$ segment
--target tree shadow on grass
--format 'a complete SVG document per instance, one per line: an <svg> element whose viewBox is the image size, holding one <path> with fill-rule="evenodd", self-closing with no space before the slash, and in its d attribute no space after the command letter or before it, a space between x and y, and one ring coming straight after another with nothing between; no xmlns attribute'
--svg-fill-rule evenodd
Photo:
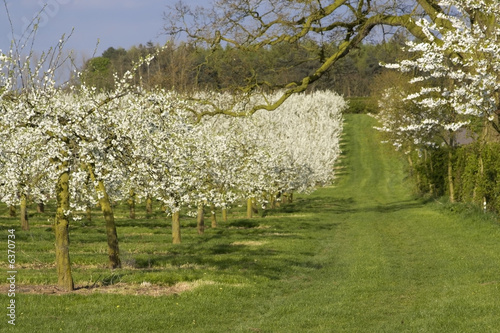
<svg viewBox="0 0 500 333"><path fill-rule="evenodd" d="M407 209L421 208L426 204L424 201L411 199L406 200L402 200L386 203L375 203L371 205L356 200L352 197L345 198L343 197L338 198L310 197L297 199L299 200L280 209L280 211L284 213L316 213L321 212L338 214L357 213L372 212L389 213Z"/></svg>
<svg viewBox="0 0 500 333"><path fill-rule="evenodd" d="M179 282L187 278L190 279L202 278L208 268L210 271L210 275L220 276L223 280L229 276L236 276L240 278L251 277L255 277L266 278L272 280L277 280L282 279L284 274L287 274L293 270L293 267L302 267L309 268L313 267L317 269L321 268L320 266L298 260L284 259L281 252L265 249L255 249L248 251L247 247L243 245L237 246L226 244L214 247L211 254L207 254L196 256L173 256L169 255L159 256L155 256L147 260L136 260L136 264L135 268L144 269L153 269L150 271L163 272L169 276L169 271L178 277L179 281L173 281L174 277L164 276L173 282ZM172 268L162 268L170 265Z"/></svg>
<svg viewBox="0 0 500 333"><path fill-rule="evenodd" d="M238 219L240 220L233 221L228 224L228 227L236 228L247 229L255 228L259 227L260 223L255 220L245 219Z"/></svg>
<svg viewBox="0 0 500 333"><path fill-rule="evenodd" d="M170 223L170 219L166 216L162 219L132 219L120 220L116 221L117 228L118 227L138 227L154 229L155 228L163 228L167 227Z"/></svg>
<svg viewBox="0 0 500 333"><path fill-rule="evenodd" d="M218 276L223 280L229 279L264 278L272 280L282 279L286 276L308 271L323 269L322 265L314 260L315 252L301 250L293 246L293 239L314 238L314 233L309 236L301 233L300 229L322 232L336 228L341 223L329 223L310 221L309 217L295 219L292 232L286 235L292 242L290 249L272 246L274 240L282 239L279 230L257 229L260 224L255 221L245 219L228 223L233 227L255 230L256 234L249 234L244 238L239 238L239 230L224 229L212 234L204 234L198 241L174 245L164 254L142 254L134 256L133 269L144 269L146 274L153 272L165 274L161 279L166 283L174 283L189 280L202 279L206 277L205 272L212 276Z"/></svg>
<svg viewBox="0 0 500 333"><path fill-rule="evenodd" d="M375 203L372 205L365 205L358 207L339 207L333 211L338 214L355 213L365 213L374 212L381 213L385 214L392 213L403 210L419 208L423 207L426 204L423 202L410 199L408 200L404 200L387 203Z"/></svg>

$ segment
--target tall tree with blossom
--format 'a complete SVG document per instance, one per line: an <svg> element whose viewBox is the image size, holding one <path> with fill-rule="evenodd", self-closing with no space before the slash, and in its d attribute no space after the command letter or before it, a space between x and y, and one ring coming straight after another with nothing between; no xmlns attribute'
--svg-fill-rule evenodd
<svg viewBox="0 0 500 333"><path fill-rule="evenodd" d="M421 84L416 92L406 95L403 99L414 104L420 111L419 118L406 117L407 124L398 127L398 131L407 133L412 131L417 132L433 131L438 133L447 132L445 141L450 147L454 147L454 135L456 131L478 120L482 125L481 141L485 142L490 127L499 132L498 117L500 110L500 24L498 20L500 8L495 1L460 1L450 0L437 3L444 10L433 20L424 17L416 23L427 37L424 41L408 41L408 51L414 53L416 57L385 66L405 72L417 73L409 82ZM450 200L454 200L450 150L448 182L450 186ZM389 130L388 121L381 128ZM413 140L421 140L417 136L413 136ZM383 111L379 119L385 118Z"/></svg>

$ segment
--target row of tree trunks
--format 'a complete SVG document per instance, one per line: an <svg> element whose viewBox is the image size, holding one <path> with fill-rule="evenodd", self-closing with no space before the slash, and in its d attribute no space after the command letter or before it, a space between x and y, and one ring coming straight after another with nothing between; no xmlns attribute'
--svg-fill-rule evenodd
<svg viewBox="0 0 500 333"><path fill-rule="evenodd" d="M56 262L58 278L58 286L64 290L74 290L74 283L72 277L69 250L69 221L68 212L70 211L69 198L69 173L67 162L63 162L60 166L61 173L58 178L56 192L57 202L56 217L54 226L56 242ZM108 243L108 250L109 264L110 268L121 268L121 262L119 256L119 248L113 209L103 181L97 181L96 190L100 194L99 205L102 211L106 224L106 231ZM178 211L172 214L172 241L175 245L181 243L180 220L180 212ZM204 218L203 205L199 205L198 210L197 228L199 234L203 234L204 230ZM254 199L250 198L247 202L249 208L247 208L247 217L252 217L253 213L256 209ZM27 210L26 197L24 196L21 201L21 216L25 216L26 223L27 225ZM130 217L135 219L135 199L131 192L130 211ZM215 211L215 207L211 206L212 227L217 228L217 221ZM148 197L146 204L146 211L148 215L152 214L152 198ZM96 178L92 166L88 166L89 173L93 181L96 182ZM224 221L227 221L227 210L223 209L222 213ZM91 221L91 209L87 209L87 218ZM15 208L10 206L10 210L15 216ZM293 198L290 194L289 199Z"/></svg>
<svg viewBox="0 0 500 333"><path fill-rule="evenodd" d="M269 198L270 206L271 210L277 207L280 207L280 203L286 204L287 203L293 203L293 192L289 192L291 193L279 193L275 195L271 195ZM246 218L250 219L253 218L253 214L258 214L258 209L256 203L255 198L252 197L247 199L247 201ZM281 198L281 202L276 199Z"/></svg>
<svg viewBox="0 0 500 333"><path fill-rule="evenodd" d="M20 221L22 230L28 230L30 229L29 225L28 212L28 198L26 194L21 194L20 201ZM9 205L9 216L11 217L15 217L16 215L16 211L15 206L11 205L10 207ZM37 206L37 212L39 213L43 213L44 211L44 204L42 203L38 203Z"/></svg>
<svg viewBox="0 0 500 333"><path fill-rule="evenodd" d="M474 185L472 192L472 201L483 206L487 199L484 193L480 193L481 185L483 183L485 175L485 167L484 165L485 153L484 153L486 144L491 140L490 135L490 126L488 118L484 118L481 134L478 141L479 145L477 164L477 173L475 174ZM456 202L458 198L457 197L454 173L453 160L455 145L455 140L452 136L448 145L447 160L447 175L448 197L450 202ZM424 159L425 173L429 175L434 173L433 160L426 149L424 152ZM410 155L408 156L408 160L410 168L410 173L416 175L417 186L421 184L421 180L419 172L415 172L414 165ZM431 195L435 194L435 185L428 179L429 192Z"/></svg>
<svg viewBox="0 0 500 333"><path fill-rule="evenodd" d="M180 215L178 211L172 214L172 241L175 245L181 243ZM203 204L199 204L197 210L197 231L200 235L204 234L205 229L204 206ZM211 228L217 228L217 220L215 208L215 204L210 206L211 210L210 217L211 215ZM227 208L222 210L223 221L227 223Z"/></svg>
<svg viewBox="0 0 500 333"><path fill-rule="evenodd" d="M483 153L485 144L487 143L489 131L489 126L487 118L485 116L484 120L483 127L480 139L478 166L478 170L473 191L473 201L477 201L481 198L481 204L486 201L486 197L482 196L478 198L478 189L484 177L484 158ZM453 152L451 147L448 152L448 181L449 199L452 203L456 202L456 198L454 182L453 173ZM450 146L453 147L454 140L452 138Z"/></svg>

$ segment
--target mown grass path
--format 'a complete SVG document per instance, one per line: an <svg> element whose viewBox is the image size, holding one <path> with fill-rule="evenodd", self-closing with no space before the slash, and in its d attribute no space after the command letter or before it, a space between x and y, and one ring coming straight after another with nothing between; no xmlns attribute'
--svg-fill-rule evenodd
<svg viewBox="0 0 500 333"><path fill-rule="evenodd" d="M389 148L382 146L371 127L374 121L366 116L349 116L346 125L346 174L342 176L337 187L319 190L313 197L302 199L311 202L310 207L322 219L329 219L336 228L320 239L319 252L314 256L322 268L311 284L287 297L286 302L278 300L275 307L262 320L264 326L273 326L271 331L290 332L312 331L333 332L500 332L500 227L489 219L475 216L464 217L439 208L437 204L425 204L413 198L411 184L406 183L403 165Z"/></svg>
<svg viewBox="0 0 500 333"><path fill-rule="evenodd" d="M294 202L262 218L247 220L234 218L228 226L210 230L200 239L193 224L184 229L183 245L175 246L161 241L167 232L162 221L147 220L138 230L134 222L118 219L118 232L122 237L121 249L134 259L135 269L124 268L121 281L139 283L143 281L170 283L185 281L200 281L200 287L175 295L157 297L113 294L17 295L17 327L7 327L5 316L0 331L39 332L308 332L500 332L500 226L490 215L470 212L455 213L437 203L425 203L412 195L412 186L405 178L404 164L391 148L380 144L371 117L353 114L346 119L344 172L335 187L322 188L310 196L301 196ZM77 243L105 244L88 226L74 229L73 257L84 265L89 259L89 250ZM39 244L31 241L47 234L35 226L31 237L19 231L19 247L38 260L48 260L28 248ZM26 271L18 273L20 278L36 280L40 270ZM85 280L90 275L89 268L76 269L75 275ZM95 268L94 275L104 274L102 269ZM8 298L0 294L3 305Z"/></svg>
<svg viewBox="0 0 500 333"><path fill-rule="evenodd" d="M351 116L347 118L346 135L347 174L342 176L337 188L319 190L311 200L319 205L313 209L336 225L334 232L323 238L320 252L315 257L322 262L322 271L311 286L296 293L288 301L294 306L290 308L277 307L276 311L267 315L269 321L277 320L282 332L302 331L347 332L500 332L500 227L493 220L472 214L467 217L439 208L437 204L426 204L412 197L411 184L406 183L403 165L389 148L382 146L371 127L374 121L366 116Z"/></svg>

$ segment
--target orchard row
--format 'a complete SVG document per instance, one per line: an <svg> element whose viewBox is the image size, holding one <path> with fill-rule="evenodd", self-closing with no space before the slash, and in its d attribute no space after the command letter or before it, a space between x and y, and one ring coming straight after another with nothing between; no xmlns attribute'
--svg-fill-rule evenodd
<svg viewBox="0 0 500 333"><path fill-rule="evenodd" d="M281 98L281 93L231 94L202 92L188 98L161 89L145 90L133 83L134 75L129 71L121 78L115 77L115 90L105 93L84 84L57 86L54 79L54 63L45 55L36 66L24 64L12 53L0 57L0 200L9 205L20 205L23 220L28 199L40 203L55 199L57 207L54 223L59 286L69 290L73 289L68 247L69 241L68 227L72 218L76 218L98 202L106 222L110 267L121 267L117 235L111 202L122 200L159 200L172 218L173 243L180 242L179 210L184 206L198 211L205 205L225 209L243 199L266 206L286 192L309 192L319 185L330 183L334 175L334 164L339 155L339 137L342 130L342 110L347 106L343 98L332 92L320 92L290 96L276 111L255 111L255 105L269 104ZM214 109L233 110L235 114L252 116L234 117L209 112ZM211 117L200 117L207 112ZM29 224L24 220L24 229Z"/></svg>
<svg viewBox="0 0 500 333"><path fill-rule="evenodd" d="M138 199L154 198L162 202L168 213L175 213L182 207L197 207L202 204L209 204L226 209L238 201L251 198L265 206L272 197L287 192L309 192L319 184L332 182L334 164L339 154L339 138L342 128L341 110L346 106L341 97L331 92L318 92L306 95L293 95L275 112L259 111L250 117L237 118L220 115L205 118L195 123L191 114L182 107L189 102L180 100L171 92L159 91L123 96L104 103L107 97L81 88L77 91L28 92L14 98L2 97L1 132L1 200L9 205L17 205L22 198L29 198L37 202L44 202L56 198L58 189L55 185L62 172L68 172L69 207L63 214L76 216L105 195L113 201L126 200L132 195Z"/></svg>

